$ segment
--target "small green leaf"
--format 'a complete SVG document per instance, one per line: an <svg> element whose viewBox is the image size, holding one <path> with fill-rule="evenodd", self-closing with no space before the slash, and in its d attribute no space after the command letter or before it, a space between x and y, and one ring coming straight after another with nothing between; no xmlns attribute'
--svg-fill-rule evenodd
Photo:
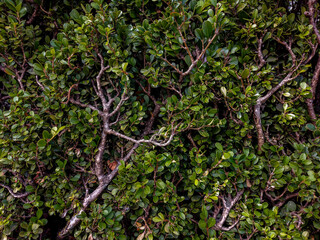
<svg viewBox="0 0 320 240"><path fill-rule="evenodd" d="M191 59L189 55L187 55L184 60L185 60L186 64L189 66L192 64Z"/></svg>
<svg viewBox="0 0 320 240"><path fill-rule="evenodd" d="M306 123L306 128L311 131L315 131L316 128L315 127L312 123L308 123L307 125Z"/></svg>
<svg viewBox="0 0 320 240"><path fill-rule="evenodd" d="M152 218L153 222L157 222L155 223L160 222L164 221L160 218L156 216L155 218L154 216L153 220Z"/></svg>
<svg viewBox="0 0 320 240"><path fill-rule="evenodd" d="M169 222L165 225L164 229L166 233L169 233L170 231L170 222Z"/></svg>
<svg viewBox="0 0 320 240"><path fill-rule="evenodd" d="M316 229L320 230L320 222L313 221L313 225Z"/></svg>
<svg viewBox="0 0 320 240"><path fill-rule="evenodd" d="M209 133L207 131L203 130L199 130L200 135L204 137L209 137Z"/></svg>
<svg viewBox="0 0 320 240"><path fill-rule="evenodd" d="M198 178L197 180L196 178L194 182L195 186L198 186L199 184Z"/></svg>
<svg viewBox="0 0 320 240"><path fill-rule="evenodd" d="M200 110L202 108L199 106L195 106L191 107L191 110L196 111L196 112Z"/></svg>
<svg viewBox="0 0 320 240"><path fill-rule="evenodd" d="M243 79L247 79L250 75L250 70L247 68L243 70L241 76Z"/></svg>
<svg viewBox="0 0 320 240"><path fill-rule="evenodd" d="M294 21L295 19L295 14L293 13L292 13L288 15L288 20L291 25Z"/></svg>
<svg viewBox="0 0 320 240"><path fill-rule="evenodd" d="M200 229L204 231L206 230L207 226L206 221L202 219L198 222L198 224Z"/></svg>
<svg viewBox="0 0 320 240"><path fill-rule="evenodd" d="M43 213L44 212L40 209L38 209L36 213L37 218L40 219L42 217Z"/></svg>
<svg viewBox="0 0 320 240"><path fill-rule="evenodd" d="M146 35L145 38L145 42L152 47L153 47L153 44L150 37Z"/></svg>
<svg viewBox="0 0 320 240"><path fill-rule="evenodd" d="M223 151L223 146L218 142L216 142L215 145L218 150Z"/></svg>
<svg viewBox="0 0 320 240"><path fill-rule="evenodd" d="M240 12L241 11L246 7L247 3L243 2L241 2L238 6L237 12Z"/></svg>
<svg viewBox="0 0 320 240"><path fill-rule="evenodd" d="M302 90L305 90L307 88L307 84L305 82L301 82L303 83L300 83L300 86Z"/></svg>
<svg viewBox="0 0 320 240"><path fill-rule="evenodd" d="M50 139L51 138L51 134L46 130L45 129L42 133L43 139Z"/></svg>
<svg viewBox="0 0 320 240"><path fill-rule="evenodd" d="M12 72L9 68L5 68L4 71L6 73L9 75L14 76L15 75L13 71Z"/></svg>
<svg viewBox="0 0 320 240"><path fill-rule="evenodd" d="M205 205L203 205L202 208L200 215L200 218L203 219L207 219L208 217L208 212Z"/></svg>
<svg viewBox="0 0 320 240"><path fill-rule="evenodd" d="M75 182L79 180L81 175L80 174L76 174L75 176L70 179L70 180Z"/></svg>
<svg viewBox="0 0 320 240"><path fill-rule="evenodd" d="M80 122L79 121L76 117L71 117L70 120L71 125L72 124L76 124Z"/></svg>
<svg viewBox="0 0 320 240"><path fill-rule="evenodd" d="M287 206L286 204L286 209L290 212L296 211L296 207L297 209L296 204L296 203L292 201L288 201Z"/></svg>
<svg viewBox="0 0 320 240"><path fill-rule="evenodd" d="M42 148L46 146L46 141L44 139L40 139L37 143L38 147Z"/></svg>
<svg viewBox="0 0 320 240"><path fill-rule="evenodd" d="M185 214L181 212L179 212L179 217L183 220L185 220Z"/></svg>
<svg viewBox="0 0 320 240"><path fill-rule="evenodd" d="M80 16L78 11L75 9L74 9L70 12L70 15L74 20L78 20Z"/></svg>
<svg viewBox="0 0 320 240"><path fill-rule="evenodd" d="M32 229L33 231L37 230L40 226L40 225L35 223L33 224L32 225Z"/></svg>
<svg viewBox="0 0 320 240"><path fill-rule="evenodd" d="M208 228L210 228L214 226L216 222L216 219L214 218L209 218L208 221Z"/></svg>
<svg viewBox="0 0 320 240"><path fill-rule="evenodd" d="M93 8L98 10L99 8L100 10L100 5L98 3L94 2L92 2L91 5Z"/></svg>
<svg viewBox="0 0 320 240"><path fill-rule="evenodd" d="M101 221L98 223L98 225L100 230L103 230L107 228L105 227L107 227L105 222Z"/></svg>
<svg viewBox="0 0 320 240"><path fill-rule="evenodd" d="M211 4L215 7L217 6L217 0L211 0Z"/></svg>
<svg viewBox="0 0 320 240"><path fill-rule="evenodd" d="M207 21L205 21L204 23L203 21L202 28L203 32L205 36L205 37L210 38L212 34L213 30L213 27L211 22Z"/></svg>
<svg viewBox="0 0 320 240"><path fill-rule="evenodd" d="M161 189L165 189L166 185L162 180L158 180L157 182L157 186Z"/></svg>
<svg viewBox="0 0 320 240"><path fill-rule="evenodd" d="M29 209L33 206L29 203L27 203L23 205L23 208L25 209Z"/></svg>
<svg viewBox="0 0 320 240"><path fill-rule="evenodd" d="M30 185L28 185L25 187L27 193L28 192L33 192L34 191L34 187Z"/></svg>

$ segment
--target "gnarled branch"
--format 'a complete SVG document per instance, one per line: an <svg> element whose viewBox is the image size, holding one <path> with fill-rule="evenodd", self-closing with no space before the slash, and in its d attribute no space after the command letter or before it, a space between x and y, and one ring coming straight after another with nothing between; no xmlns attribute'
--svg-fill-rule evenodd
<svg viewBox="0 0 320 240"><path fill-rule="evenodd" d="M231 196L227 197L223 196L223 195L220 197L222 201L223 206L222 213L220 218L217 222L215 226L213 228L216 230L229 231L237 225L240 219L237 219L233 224L228 227L225 227L223 226L228 217L231 210L234 206L240 199L244 192L244 189L240 190L242 191L237 192L236 196L232 199Z"/></svg>

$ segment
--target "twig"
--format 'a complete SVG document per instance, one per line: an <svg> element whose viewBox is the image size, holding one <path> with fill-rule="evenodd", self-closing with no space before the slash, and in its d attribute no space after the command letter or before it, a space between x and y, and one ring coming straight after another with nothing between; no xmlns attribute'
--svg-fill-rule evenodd
<svg viewBox="0 0 320 240"><path fill-rule="evenodd" d="M73 84L69 89L67 97L67 101L66 102L62 102L62 103L67 105L69 103L70 99L71 91L73 88L77 88L78 86L78 84Z"/></svg>
<svg viewBox="0 0 320 240"><path fill-rule="evenodd" d="M166 141L162 142L157 142L152 139L158 134L154 134L149 140L143 139L137 140L120 133L115 131L111 129L109 129L105 130L106 133L122 138L137 144L146 143L152 144L156 146L163 147L169 145L173 139L174 135L175 135L175 131L177 127L173 128L172 129L171 134L169 138Z"/></svg>
<svg viewBox="0 0 320 240"><path fill-rule="evenodd" d="M101 87L101 78L103 74L109 67L110 66L104 66L104 60L101 54L99 53L97 54L100 60L100 70L96 78L97 89L98 95L101 100L103 108L104 111L108 111L108 105L105 97L103 93L103 91Z"/></svg>
<svg viewBox="0 0 320 240"><path fill-rule="evenodd" d="M262 37L258 39L258 56L260 63L258 67L258 69L261 69L264 65L267 62L264 59L262 51L263 35Z"/></svg>
<svg viewBox="0 0 320 240"><path fill-rule="evenodd" d="M39 82L37 74L35 78L37 83L42 90L43 91L45 91L45 89L43 85ZM70 97L69 95L70 93L67 95Z"/></svg>
<svg viewBox="0 0 320 240"><path fill-rule="evenodd" d="M190 132L189 132L187 136L190 141L192 145L192 146L198 150L198 148L193 139Z"/></svg>
<svg viewBox="0 0 320 240"><path fill-rule="evenodd" d="M296 212L292 212L291 215L296 217L297 219L296 223L296 227L299 231L300 229L300 228L303 222L302 223L302 219L301 215L297 214Z"/></svg>
<svg viewBox="0 0 320 240"><path fill-rule="evenodd" d="M14 193L14 191L8 186L4 184L0 183L0 186L7 189L11 195L15 198L18 198L22 200L23 201L21 198L27 197L30 193L29 192L23 193Z"/></svg>
<svg viewBox="0 0 320 240"><path fill-rule="evenodd" d="M37 14L37 10L38 12L39 7L37 4L32 15L26 23L28 25L30 25L34 20Z"/></svg>
<svg viewBox="0 0 320 240"><path fill-rule="evenodd" d="M89 104L84 104L79 101L80 100L76 100L72 98L70 98L70 102L81 107L85 108L89 108L94 111L98 111L98 114L101 116L103 116L103 114L100 110L93 106Z"/></svg>

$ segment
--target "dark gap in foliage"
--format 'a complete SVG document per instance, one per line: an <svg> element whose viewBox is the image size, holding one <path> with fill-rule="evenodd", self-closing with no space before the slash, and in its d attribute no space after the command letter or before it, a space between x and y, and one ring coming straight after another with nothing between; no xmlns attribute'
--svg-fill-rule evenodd
<svg viewBox="0 0 320 240"><path fill-rule="evenodd" d="M57 239L57 235L60 230L65 226L66 222L66 220L57 215L48 216L50 215L47 213L45 213L44 216L48 221L48 222L45 227L44 225L44 230L42 235L42 239L48 239L53 240ZM68 238L71 239L75 239L73 238Z"/></svg>
<svg viewBox="0 0 320 240"><path fill-rule="evenodd" d="M10 97L6 94L5 90L5 87L3 83L1 81L0 83L0 109L3 110L9 110L10 106L9 102L8 104L8 100Z"/></svg>

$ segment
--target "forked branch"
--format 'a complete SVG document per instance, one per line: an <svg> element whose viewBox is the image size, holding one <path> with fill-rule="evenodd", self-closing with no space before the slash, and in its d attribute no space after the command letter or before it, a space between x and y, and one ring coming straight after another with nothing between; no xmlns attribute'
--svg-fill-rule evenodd
<svg viewBox="0 0 320 240"><path fill-rule="evenodd" d="M99 197L117 174L119 170L120 162L118 164L109 174L105 174L104 170L106 163L103 158L106 147L106 143L108 135L112 135L129 141L135 143L122 159L125 162L129 160L138 146L143 143L147 143L159 146L167 146L172 141L178 126L175 127L171 126L171 134L166 140L159 142L154 139L160 134L154 134L148 139L143 138L153 132L152 127L156 117L160 111L160 106L153 97L155 108L149 119L145 124L145 128L139 140L130 137L111 129L112 123L110 123L110 118L115 115L119 115L122 106L128 98L127 93L127 86L124 90L120 100L113 108L113 111L111 108L119 94L118 90L116 96L112 97L107 94L108 102L101 87L100 79L107 68L104 65L104 61L102 55L98 54L100 61L100 71L96 79L96 91L101 101L103 108L103 112L98 110L102 121L101 139L95 159L94 163L95 169L95 174L99 181L98 186L91 193L87 190L80 209L73 215L63 230L59 232L58 238L62 239L68 235L81 221L79 217L88 207L93 202ZM70 97L70 101L79 106L94 108L93 106L81 103Z"/></svg>
<svg viewBox="0 0 320 240"><path fill-rule="evenodd" d="M238 219L231 225L227 227L225 227L223 226L227 219L231 210L234 206L240 199L242 196L244 192L244 189L240 190L242 191L237 192L236 196L232 199L231 196L225 197L223 194L220 198L222 201L223 208L222 209L222 213L220 218L217 222L215 226L213 228L216 230L229 231L237 225L240 219Z"/></svg>
<svg viewBox="0 0 320 240"><path fill-rule="evenodd" d="M297 65L296 62L296 57L291 48L292 43L291 42L288 44L277 39L277 41L284 45L287 49L291 57L293 64L290 71L289 72L283 80L270 90L263 96L258 98L254 107L254 116L255 124L257 132L258 144L258 150L261 150L263 144L264 144L265 140L261 119L261 108L262 104L265 104L268 99L277 91L282 87L286 85L289 82L298 77L299 73L295 74L305 59L305 55L303 54L299 63Z"/></svg>

